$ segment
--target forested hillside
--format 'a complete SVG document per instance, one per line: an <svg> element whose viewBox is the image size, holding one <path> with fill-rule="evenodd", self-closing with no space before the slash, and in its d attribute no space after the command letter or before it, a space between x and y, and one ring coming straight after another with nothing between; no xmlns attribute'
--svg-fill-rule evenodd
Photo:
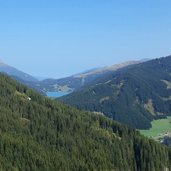
<svg viewBox="0 0 171 171"><path fill-rule="evenodd" d="M9 171L35 171L39 170L44 171L51 171L55 170L68 171L80 171L95 170L99 171L110 170L120 171L124 170L137 171L164 171L167 169L171 169L171 152L168 148L157 143L142 136L135 130L111 120L101 115L79 110L49 99L38 94L17 83L6 76L0 74L0 170Z"/></svg>
<svg viewBox="0 0 171 171"><path fill-rule="evenodd" d="M101 112L107 116L114 119L118 121L132 126L137 128L146 129L151 127L151 121L154 119L167 117L166 116L171 114L171 56L168 57L156 59L129 67L120 70L115 72L110 73L86 86L79 90L74 92L71 94L60 99L64 102L70 104L79 108L84 109L91 111Z"/></svg>

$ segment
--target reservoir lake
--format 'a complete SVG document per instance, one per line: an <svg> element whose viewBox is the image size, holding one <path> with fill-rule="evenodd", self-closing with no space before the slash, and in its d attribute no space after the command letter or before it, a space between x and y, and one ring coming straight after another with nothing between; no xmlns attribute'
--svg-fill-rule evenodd
<svg viewBox="0 0 171 171"><path fill-rule="evenodd" d="M72 93L70 92L66 92L61 91L57 92L46 92L46 95L51 98L56 98L61 97L65 95Z"/></svg>

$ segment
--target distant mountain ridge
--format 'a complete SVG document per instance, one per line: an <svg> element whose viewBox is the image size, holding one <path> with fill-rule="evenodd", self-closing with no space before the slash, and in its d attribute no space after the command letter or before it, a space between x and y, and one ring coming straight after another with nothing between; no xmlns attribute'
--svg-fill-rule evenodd
<svg viewBox="0 0 171 171"><path fill-rule="evenodd" d="M94 69L84 73L75 75L72 77L80 78L84 78L91 75L101 74L109 71L115 71L121 68L131 65L140 63L140 61L129 61L121 63L117 64L113 64L115 65L100 68Z"/></svg>
<svg viewBox="0 0 171 171"><path fill-rule="evenodd" d="M111 72L90 83L89 85L82 88L74 92L69 95L65 96L60 99L64 102L77 107L81 109L92 111L101 112L107 116L116 120L122 123L124 123L136 128L147 129L151 127L151 120L159 118L163 118L171 114L171 56L169 56L164 58L160 58L152 60L120 69L114 72Z"/></svg>
<svg viewBox="0 0 171 171"><path fill-rule="evenodd" d="M21 71L2 62L0 64L0 71L9 75L15 79L23 84L44 94L47 92L53 92L60 91L71 92L80 88L86 85L87 85L96 79L97 79L103 75L104 75L110 72L118 70L118 69L143 62L144 61L129 61L119 64L117 64L110 66L100 68L96 68L88 70L84 72L67 77L58 79L49 79L39 80L32 76Z"/></svg>
<svg viewBox="0 0 171 171"><path fill-rule="evenodd" d="M37 82L38 80L32 76L17 69L4 63L5 62L0 61L0 72L2 72L14 77L17 77L23 80L24 81Z"/></svg>
<svg viewBox="0 0 171 171"><path fill-rule="evenodd" d="M85 72L73 75L69 77L58 79L47 79L40 82L40 87L44 88L45 91L66 91L71 91L76 90L84 86L89 84L90 83L94 80L110 72L115 71L117 70L128 66L137 64L142 62L144 61L129 61L119 64L117 64L110 66L100 68L96 68L91 70L89 70Z"/></svg>

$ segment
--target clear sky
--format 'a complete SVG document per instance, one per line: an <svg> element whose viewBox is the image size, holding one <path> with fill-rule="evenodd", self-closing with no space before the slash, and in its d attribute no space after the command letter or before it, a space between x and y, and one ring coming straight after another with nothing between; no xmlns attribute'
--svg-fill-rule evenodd
<svg viewBox="0 0 171 171"><path fill-rule="evenodd" d="M58 78L80 72L91 68L109 65L122 62L128 60L147 58L154 58L171 54L171 0L81 0L0 0L0 59L9 64L17 68L35 76L52 77Z"/></svg>

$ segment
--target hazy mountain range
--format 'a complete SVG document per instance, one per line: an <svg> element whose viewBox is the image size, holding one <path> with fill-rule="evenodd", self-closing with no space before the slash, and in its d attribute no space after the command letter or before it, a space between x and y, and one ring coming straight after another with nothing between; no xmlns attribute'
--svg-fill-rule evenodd
<svg viewBox="0 0 171 171"><path fill-rule="evenodd" d="M6 73L22 83L40 92L44 93L50 91L52 92L57 91L73 91L83 86L88 84L94 80L110 72L115 71L120 68L126 67L127 66L132 65L143 62L144 61L130 61L119 64L116 64L111 66L99 68L92 69L82 73L73 75L69 77L57 79L45 79L43 80L37 79L34 77L6 64L1 62L0 65L0 72Z"/></svg>
<svg viewBox="0 0 171 171"><path fill-rule="evenodd" d="M14 77L15 77L24 81L33 82L37 82L38 80L34 77L28 74L13 67L8 65L1 61L0 62L0 72L2 72Z"/></svg>

